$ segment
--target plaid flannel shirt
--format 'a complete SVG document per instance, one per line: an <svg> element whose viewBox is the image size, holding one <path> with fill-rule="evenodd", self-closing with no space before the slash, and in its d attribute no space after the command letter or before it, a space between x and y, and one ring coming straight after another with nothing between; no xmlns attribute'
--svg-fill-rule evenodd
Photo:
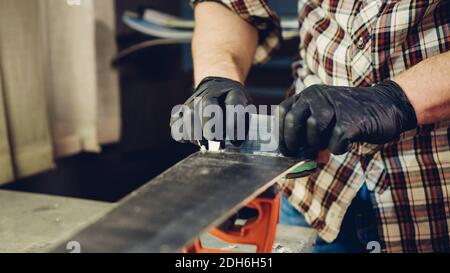
<svg viewBox="0 0 450 273"><path fill-rule="evenodd" d="M405 133L395 141L382 145L356 144L351 152L341 156L331 156L329 162L310 177L295 180L287 179L279 182L284 192L295 207L304 214L308 222L319 231L319 235L330 243L337 237L344 216L350 204L364 183L370 188L383 252L419 252L448 251L450 247L450 121L417 128ZM300 33L299 59L294 63L296 93L301 92L304 88L313 84L323 84L347 86L369 86L397 75L426 58L448 51L450 47L450 0L406 0L322 1L318 0L300 1L302 5L299 11ZM279 19L270 9L266 0L213 0L223 4L259 30L260 38L255 63L267 60L273 50L279 46L280 38Z"/></svg>

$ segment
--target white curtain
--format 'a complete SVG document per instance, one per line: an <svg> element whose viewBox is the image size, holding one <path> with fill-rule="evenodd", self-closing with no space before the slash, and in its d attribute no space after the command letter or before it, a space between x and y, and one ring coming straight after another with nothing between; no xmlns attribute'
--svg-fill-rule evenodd
<svg viewBox="0 0 450 273"><path fill-rule="evenodd" d="M8 182L18 178L32 175L53 168L55 158L72 155L82 151L99 152L101 144L114 143L120 139L120 116L118 78L114 70L110 66L110 61L116 50L114 35L115 31L114 0L81 0L79 5L69 5L78 1L56 0L0 0L0 172L0 183Z"/></svg>

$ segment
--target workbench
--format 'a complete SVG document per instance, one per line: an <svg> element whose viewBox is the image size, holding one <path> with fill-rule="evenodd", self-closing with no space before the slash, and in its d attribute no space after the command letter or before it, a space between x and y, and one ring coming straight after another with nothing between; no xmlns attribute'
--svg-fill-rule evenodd
<svg viewBox="0 0 450 273"><path fill-rule="evenodd" d="M88 200L20 192L6 191L0 190L0 253L47 253L60 244L67 244L69 238L91 224L98 220L113 208L115 204ZM317 235L313 229L279 225L274 252L309 252L310 248L308 244ZM204 233L202 240L207 245L215 248L242 251L253 251L245 246L229 246Z"/></svg>
<svg viewBox="0 0 450 273"><path fill-rule="evenodd" d="M0 190L0 253L41 253L49 251L69 237L97 220L106 213L107 213L113 204L94 201L54 196Z"/></svg>

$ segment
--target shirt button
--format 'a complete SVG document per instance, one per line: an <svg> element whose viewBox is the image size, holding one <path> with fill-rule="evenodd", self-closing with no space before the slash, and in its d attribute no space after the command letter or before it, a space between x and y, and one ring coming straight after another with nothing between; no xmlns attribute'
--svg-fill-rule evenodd
<svg viewBox="0 0 450 273"><path fill-rule="evenodd" d="M363 49L365 48L365 42L363 38L362 37L358 39L357 44L358 49L362 50Z"/></svg>

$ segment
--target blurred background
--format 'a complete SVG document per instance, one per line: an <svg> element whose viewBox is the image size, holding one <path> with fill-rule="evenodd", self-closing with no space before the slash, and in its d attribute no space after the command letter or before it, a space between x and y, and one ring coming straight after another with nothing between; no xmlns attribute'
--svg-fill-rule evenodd
<svg viewBox="0 0 450 273"><path fill-rule="evenodd" d="M147 9L192 20L192 11L188 0L39 0L1 0L0 6L0 189L47 194L111 202L115 202L198 149L194 146L175 143L170 136L169 118L172 107L185 101L193 90L190 46L187 40L167 42L171 32L166 28L158 28L151 24L139 28L142 17L153 21L152 13L145 13ZM257 104L277 104L282 101L292 81L290 64L295 55L298 42L295 38L286 41L270 62L253 68L248 81L248 87ZM297 13L296 0L272 1L272 5L283 18L295 18ZM143 33L149 29L159 31L159 37Z"/></svg>

